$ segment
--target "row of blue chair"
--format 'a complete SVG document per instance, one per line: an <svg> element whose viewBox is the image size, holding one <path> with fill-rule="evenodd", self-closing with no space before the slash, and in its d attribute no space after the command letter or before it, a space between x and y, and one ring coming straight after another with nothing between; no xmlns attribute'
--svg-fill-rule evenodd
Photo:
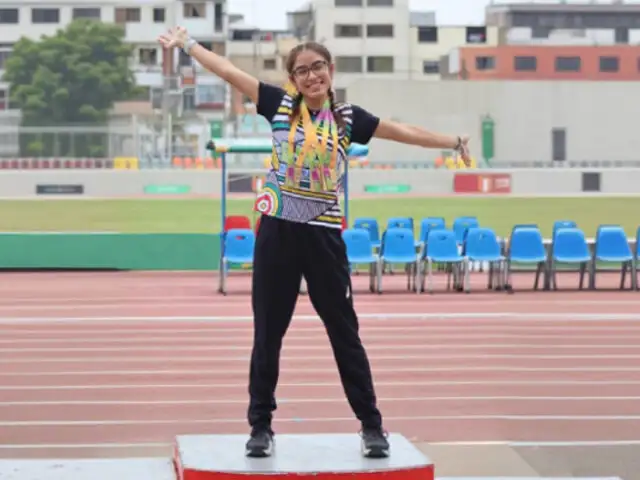
<svg viewBox="0 0 640 480"><path fill-rule="evenodd" d="M403 228L411 230L413 236L415 235L413 218L409 217L393 217L388 219L385 231L381 234L380 228L377 220L372 217L361 217L354 220L353 228L359 229L363 229L369 232L372 245L374 249L379 249L383 240L385 232L394 228ZM443 217L426 217L420 220L420 227L416 244L418 246L424 244L429 231L432 229L442 229L447 228L446 221ZM472 216L462 216L454 219L451 229L453 230L459 243L462 243L465 231L469 228L478 227L479 223L477 218Z"/></svg>
<svg viewBox="0 0 640 480"><path fill-rule="evenodd" d="M354 228L343 231L343 236L347 249L347 256L351 264L368 264L370 268L370 290L382 293L382 272L386 264L404 264L407 268L407 288L420 293L424 291L425 281L429 280L429 291L433 293L433 268L435 264L445 265L447 273L447 290L453 288L470 292L469 268L470 262L485 262L490 265L489 278L489 287L494 286L495 274L503 271L502 267L505 261L498 238L492 229L476 227L467 230L464 252L460 250L458 240L454 231L444 228L430 230L425 240L424 247L416 253L413 232L407 228L390 228L385 233L385 238L379 253L374 253L368 232L362 229Z"/></svg>
<svg viewBox="0 0 640 480"><path fill-rule="evenodd" d="M576 227L559 226L554 232L548 249L541 232L537 225L516 225L508 239L500 239L492 229L480 227L467 228L461 247L454 231L446 228L430 229L422 248L416 253L413 231L407 228L392 228L387 230L379 253L374 252L369 234L366 230L358 228L343 230L342 235L346 245L348 260L352 266L360 264L369 265L370 291L382 293L382 273L386 264L404 264L407 268L407 288L421 294L424 290L425 281L429 280L429 291L433 293L433 265L444 265L447 273L447 289L454 288L459 291L470 292L469 265L473 262L481 262L489 265L488 288L503 289L513 291L511 280L513 264L536 265L534 289L538 289L540 276L544 273L545 289L557 289L557 265L562 264L577 264L580 268L579 288L583 288L585 274L589 276L589 288L596 289L597 263L621 263L620 289L625 287L626 274L630 271L630 288L637 291L637 266L640 259L640 227L636 233L636 246L632 249L623 228L615 225L603 225L598 228L592 250L583 231ZM252 264L255 245L255 233L249 229L232 229L227 232L223 257L221 261L220 292L226 294L226 280L229 264Z"/></svg>

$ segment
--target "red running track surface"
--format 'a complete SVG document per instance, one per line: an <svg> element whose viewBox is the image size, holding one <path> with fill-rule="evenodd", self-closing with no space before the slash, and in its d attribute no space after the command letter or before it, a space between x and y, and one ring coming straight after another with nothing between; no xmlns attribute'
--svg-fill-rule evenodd
<svg viewBox="0 0 640 480"><path fill-rule="evenodd" d="M247 376L252 333L248 275L233 275L227 297L216 294L216 275L152 273L64 274L5 274L0 291L0 457L112 456L128 452L166 451L177 434L246 433ZM369 353L386 427L418 442L573 442L640 441L640 292L530 292L531 276L518 277L516 295L485 291L485 275L475 275L473 294L445 293L440 278L436 295L406 293L404 275L385 276L385 294L369 294L366 276L354 277L355 303L361 319L363 341ZM277 433L355 432L359 429L344 397L327 337L306 296L302 296L284 346L275 425ZM560 278L560 286L572 288L578 277L568 274ZM603 274L598 286L616 286L617 277Z"/></svg>

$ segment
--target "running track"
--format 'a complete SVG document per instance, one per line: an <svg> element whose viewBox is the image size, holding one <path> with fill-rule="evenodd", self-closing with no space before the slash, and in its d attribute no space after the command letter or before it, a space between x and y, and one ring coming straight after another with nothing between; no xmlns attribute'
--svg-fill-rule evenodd
<svg viewBox="0 0 640 480"><path fill-rule="evenodd" d="M212 274L122 273L4 274L0 293L0 457L54 457L107 456L155 452L165 455L174 436L183 433L245 433L246 388L251 338L250 305L247 274L232 277L227 298L216 294L217 278ZM405 293L403 275L385 276L383 296L368 293L366 276L354 277L356 307L361 316L362 336L371 358L381 407L389 430L397 431L417 442L640 442L640 292L517 292L514 296L484 290L485 275L478 274L471 295L439 291L434 296ZM277 432L355 432L358 428L342 392L326 335L306 296L302 296L284 347L275 426ZM560 278L560 286L572 288L578 277L570 273ZM602 276L598 286L616 285L615 275ZM517 278L516 287L530 287L532 276Z"/></svg>

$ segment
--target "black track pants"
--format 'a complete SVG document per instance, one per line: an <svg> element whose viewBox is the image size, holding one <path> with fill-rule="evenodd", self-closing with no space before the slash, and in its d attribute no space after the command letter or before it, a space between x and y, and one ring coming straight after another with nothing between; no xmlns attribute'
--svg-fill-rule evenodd
<svg viewBox="0 0 640 480"><path fill-rule="evenodd" d="M309 297L328 334L344 390L353 411L364 427L382 427L381 415L377 407L369 361L359 336L358 319L353 307L350 276L345 247L340 230L290 222L263 215L256 241L252 288L252 304L254 315L254 340L250 370L248 421L252 427L271 427L272 415L276 409L275 392L279 375L279 361L283 338L290 324L297 300L302 276L306 279Z"/></svg>

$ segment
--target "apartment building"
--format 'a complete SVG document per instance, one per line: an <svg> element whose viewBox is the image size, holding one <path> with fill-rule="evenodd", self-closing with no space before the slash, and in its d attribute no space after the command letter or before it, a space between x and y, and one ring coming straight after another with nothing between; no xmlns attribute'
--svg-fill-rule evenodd
<svg viewBox="0 0 640 480"><path fill-rule="evenodd" d="M487 6L486 19L489 28L498 28L498 46L473 50L462 46L451 53L449 65L451 76L464 79L553 80L607 80L640 81L640 3L611 2L607 3L541 3L495 4Z"/></svg>
<svg viewBox="0 0 640 480"><path fill-rule="evenodd" d="M157 104L163 87L163 67L168 59L156 41L157 37L169 27L177 24L185 26L192 36L211 48L224 52L227 39L226 0L155 0L151 3L128 0L104 0L98 3L82 0L28 0L24 1L10 0L0 0L0 76L3 71L3 65L10 54L14 43L24 36L37 39L44 35L51 35L75 19L91 19L123 25L126 35L126 41L134 44L136 49L131 63L138 85L147 88L151 102ZM220 110L225 104L225 89L220 80L191 65L190 58L180 55L176 72L180 83L185 85L184 98L184 109ZM0 84L0 108L7 108L7 85Z"/></svg>

